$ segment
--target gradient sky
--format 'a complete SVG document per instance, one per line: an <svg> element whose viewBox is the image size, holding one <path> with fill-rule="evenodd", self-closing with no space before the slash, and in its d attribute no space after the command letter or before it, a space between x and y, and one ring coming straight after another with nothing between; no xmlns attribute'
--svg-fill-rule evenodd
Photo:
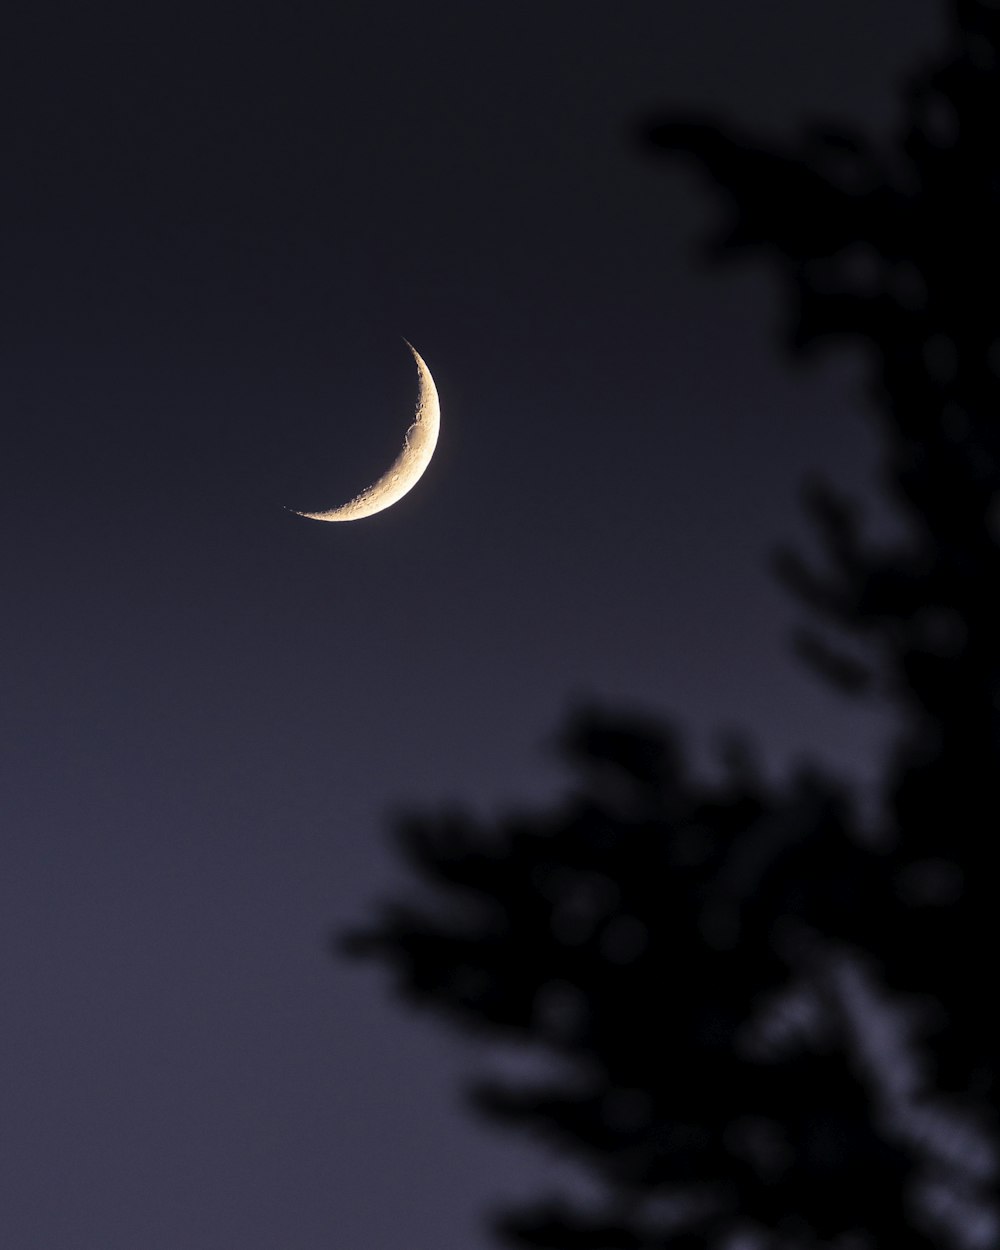
<svg viewBox="0 0 1000 1250"><path fill-rule="evenodd" d="M485 1250L484 1206L537 1192L545 1158L471 1120L458 1093L476 1054L396 1003L378 969L331 959L328 932L362 920L401 877L386 838L390 812L460 805L485 814L545 800L565 783L545 744L577 698L669 715L707 761L718 728L751 727L775 776L805 753L864 779L875 772L886 726L828 692L791 658L786 640L799 611L766 571L775 542L809 538L796 493L802 472L816 466L870 498L877 448L855 356L792 371L780 351L781 306L775 283L757 266L705 271L692 248L722 217L719 199L688 167L641 153L628 131L650 109L711 110L780 140L821 114L888 133L898 118L898 83L940 46L944 11L934 0L625 0L618 3L326 0L292 4L16 3L0 45L0 456L4 605L0 620L0 988L0 1244L13 1250ZM392 510L351 525L319 525L285 510L332 508L364 488L394 457L412 413L417 381L403 335L423 354L439 385L443 416L439 451L420 485Z"/></svg>

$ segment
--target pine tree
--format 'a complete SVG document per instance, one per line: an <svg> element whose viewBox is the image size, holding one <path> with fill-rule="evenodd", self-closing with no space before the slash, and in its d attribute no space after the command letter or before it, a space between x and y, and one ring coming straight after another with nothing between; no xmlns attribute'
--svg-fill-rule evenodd
<svg viewBox="0 0 1000 1250"><path fill-rule="evenodd" d="M855 505L824 479L811 482L805 496L824 548L826 568L816 569L791 549L776 553L776 572L817 620L796 639L799 652L847 697L889 701L899 727L882 782L878 827L866 827L846 786L810 765L782 787L766 783L747 743L733 743L718 780L695 778L673 729L590 708L571 716L560 743L576 784L564 803L487 828L466 817L409 818L398 830L403 851L433 893L392 905L346 946L394 965L404 993L484 1036L529 1044L549 1058L549 1077L534 1083L484 1079L472 1096L493 1119L530 1130L588 1168L604 1197L596 1207L554 1198L497 1219L507 1243L556 1250L885 1248L994 1247L1000 1243L996 1196L997 1041L989 952L998 948L993 862L1000 766L1000 315L991 299L1000 279L1000 143L1000 7L985 0L957 0L948 53L908 85L903 133L882 146L835 125L813 125L793 151L775 151L704 118L655 121L644 133L651 150L689 156L727 192L735 212L708 254L721 260L756 248L777 271L789 294L789 349L800 354L832 338L866 347L884 443L884 481L906 531L891 547L866 541Z"/></svg>

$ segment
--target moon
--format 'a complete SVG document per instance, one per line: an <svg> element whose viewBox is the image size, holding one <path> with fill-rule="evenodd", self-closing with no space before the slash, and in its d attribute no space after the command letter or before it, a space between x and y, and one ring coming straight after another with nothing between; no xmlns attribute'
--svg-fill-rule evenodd
<svg viewBox="0 0 1000 1250"><path fill-rule="evenodd" d="M440 424L440 407L438 393L432 376L423 359L408 341L404 339L415 360L418 374L419 390L415 416L405 435L402 450L383 475L350 501L334 509L318 512L297 512L301 516L310 519L333 522L350 521L368 517L392 506L415 486L427 468L437 444Z"/></svg>

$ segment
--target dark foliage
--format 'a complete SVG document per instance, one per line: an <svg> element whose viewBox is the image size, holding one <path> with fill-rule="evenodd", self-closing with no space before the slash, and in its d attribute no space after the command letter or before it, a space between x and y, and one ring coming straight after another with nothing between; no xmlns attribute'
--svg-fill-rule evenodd
<svg viewBox="0 0 1000 1250"><path fill-rule="evenodd" d="M669 729L594 710L577 712L560 743L576 787L555 809L484 828L466 817L411 819L400 830L402 850L432 892L424 901L395 904L347 946L393 965L404 993L490 1038L530 1044L549 1058L548 1076L533 1083L485 1079L472 1095L492 1119L527 1129L588 1169L600 1192L593 1206L555 1199L500 1217L497 1230L509 1244L560 1250L645 1250L988 1247L1000 1245L996 1192L997 1030L989 965L998 940L994 861L1000 768L1000 320L994 293L1000 287L1000 4L966 0L954 4L953 45L939 65L909 84L904 132L884 148L830 126L812 127L796 150L776 153L703 119L650 123L647 146L694 159L729 196L735 210L726 233L708 245L714 259L760 248L790 291L789 348L799 354L824 340L859 341L868 350L884 436L886 485L906 525L906 537L889 549L865 541L854 506L827 482L812 481L804 496L828 562L818 571L791 549L777 553L776 573L817 619L794 640L801 655L847 696L890 700L900 728L884 775L878 828L863 828L847 789L816 767L781 786L766 784L745 745L733 744L718 780L697 780Z"/></svg>

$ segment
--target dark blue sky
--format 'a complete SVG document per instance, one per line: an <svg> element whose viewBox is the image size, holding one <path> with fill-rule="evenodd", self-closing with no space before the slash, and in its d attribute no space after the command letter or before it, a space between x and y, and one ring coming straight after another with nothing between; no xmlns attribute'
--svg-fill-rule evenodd
<svg viewBox="0 0 1000 1250"><path fill-rule="evenodd" d="M934 0L627 0L623 3L317 2L297 5L47 4L14 5L0 49L0 395L4 609L0 619L0 987L0 1245L17 1250L397 1250L480 1250L483 1204L536 1189L545 1161L469 1120L457 1092L473 1056L398 1006L375 971L331 959L329 929L359 921L400 876L385 839L392 810L460 804L486 813L546 798L563 784L544 747L574 698L589 696L674 717L704 760L719 727L753 728L774 773L807 752L859 777L873 774L885 726L830 695L790 658L786 637L798 614L765 567L776 541L808 537L796 497L800 474L815 466L868 495L877 452L855 358L792 372L778 350L779 295L758 268L705 272L691 248L721 218L717 198L684 167L642 155L629 130L644 112L671 107L712 111L780 139L819 114L889 132L901 76L939 46L944 12ZM407 336L436 376L444 412L439 450L422 483L394 509L353 525L318 525L284 510L334 507L368 484L396 453L416 396Z"/></svg>

